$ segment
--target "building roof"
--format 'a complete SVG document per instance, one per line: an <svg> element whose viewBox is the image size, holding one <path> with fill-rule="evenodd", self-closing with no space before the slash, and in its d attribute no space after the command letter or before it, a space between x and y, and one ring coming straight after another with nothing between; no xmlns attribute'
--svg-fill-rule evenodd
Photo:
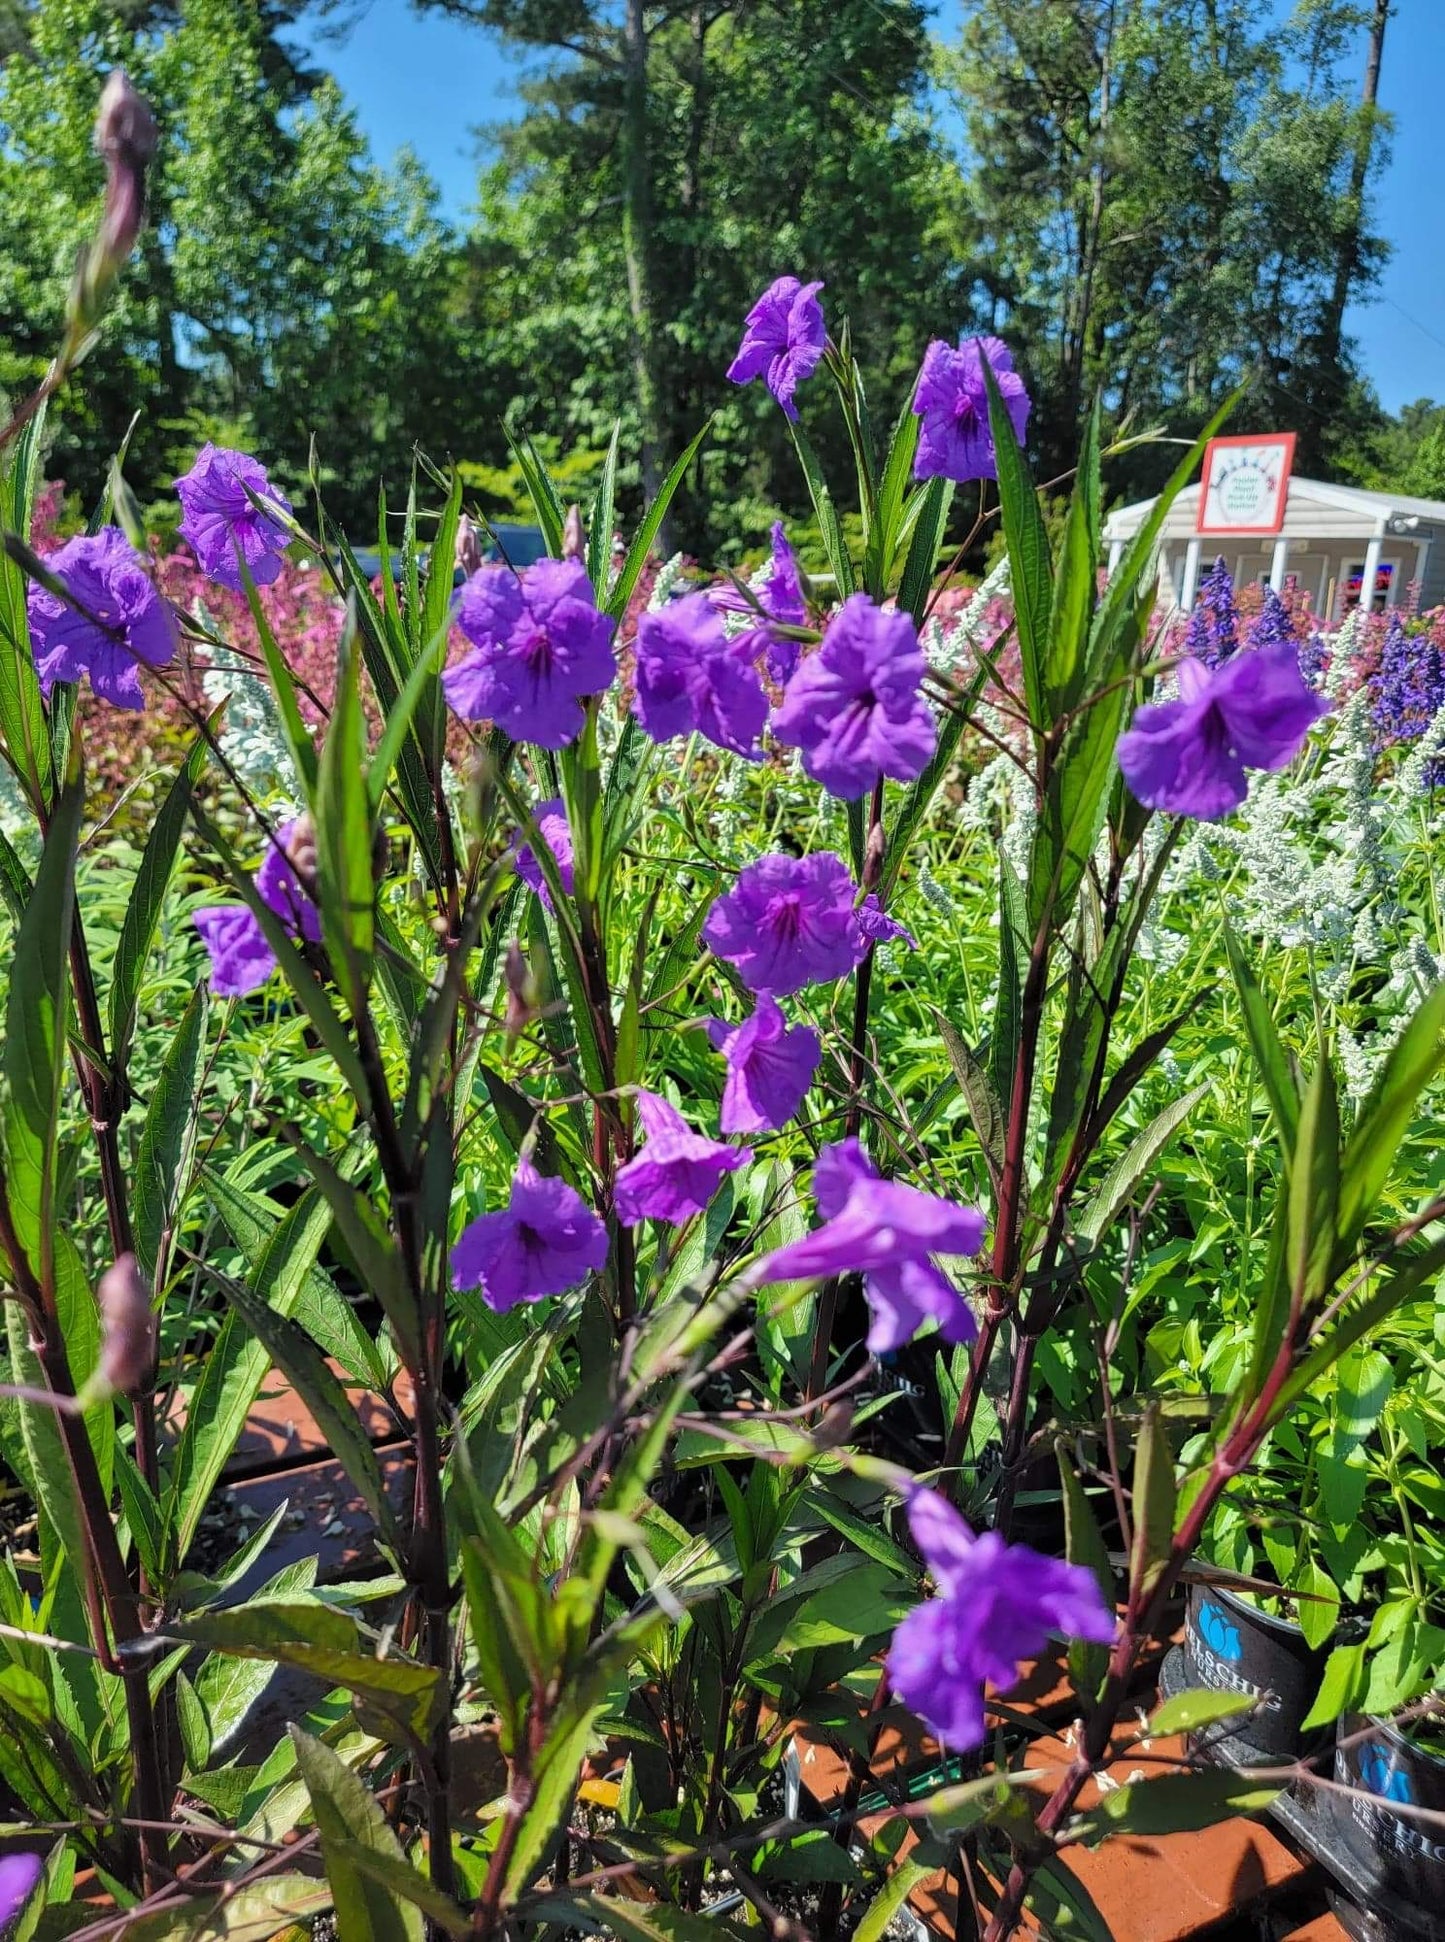
<svg viewBox="0 0 1445 1942"><path fill-rule="evenodd" d="M1322 482L1294 476L1289 480L1283 534L1285 538L1329 537L1355 535L1363 538L1388 531L1392 522L1415 518L1422 525L1445 525L1445 502ZM1176 539L1195 534L1200 488L1196 483L1179 493L1165 522L1164 535ZM1156 501L1151 499L1116 508L1105 521L1104 536L1107 541L1132 539ZM1271 536L1261 535L1255 543L1267 547ZM1204 535L1206 547L1217 536Z"/></svg>

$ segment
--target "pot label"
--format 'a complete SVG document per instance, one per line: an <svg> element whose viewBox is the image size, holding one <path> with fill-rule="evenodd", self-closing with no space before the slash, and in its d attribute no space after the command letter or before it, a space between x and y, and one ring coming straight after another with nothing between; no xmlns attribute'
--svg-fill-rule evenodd
<svg viewBox="0 0 1445 1942"><path fill-rule="evenodd" d="M1426 1828L1376 1805L1359 1792L1350 1797L1351 1816L1379 1851L1399 1857L1438 1863L1445 1860L1445 1839L1433 1838ZM1410 1775L1387 1746L1377 1742L1363 1745L1356 1756L1358 1785L1381 1799L1410 1806L1415 1800ZM1352 1777L1337 1766L1337 1776L1348 1783Z"/></svg>
<svg viewBox="0 0 1445 1942"><path fill-rule="evenodd" d="M1212 1689L1236 1692L1256 1700L1264 1712L1280 1712L1281 1701L1278 1695L1248 1680L1236 1668L1243 1655L1243 1645L1239 1629L1219 1606L1206 1600L1198 1608L1195 1627L1188 1635L1189 1658L1201 1683Z"/></svg>

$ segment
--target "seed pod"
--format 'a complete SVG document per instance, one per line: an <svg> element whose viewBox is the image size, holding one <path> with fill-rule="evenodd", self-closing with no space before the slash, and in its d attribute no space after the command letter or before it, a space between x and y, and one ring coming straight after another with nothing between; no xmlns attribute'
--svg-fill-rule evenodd
<svg viewBox="0 0 1445 1942"><path fill-rule="evenodd" d="M110 1391L128 1394L139 1393L151 1380L156 1359L157 1325L150 1293L133 1254L125 1253L103 1274L97 1287L103 1337L99 1369L100 1378Z"/></svg>

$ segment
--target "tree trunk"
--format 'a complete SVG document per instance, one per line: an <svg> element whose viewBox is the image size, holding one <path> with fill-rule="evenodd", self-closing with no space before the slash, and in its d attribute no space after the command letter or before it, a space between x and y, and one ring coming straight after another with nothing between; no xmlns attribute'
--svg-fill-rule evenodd
<svg viewBox="0 0 1445 1942"><path fill-rule="evenodd" d="M1384 37L1392 0L1375 0L1362 96L1362 109L1352 165L1346 228L1339 247L1333 285L1321 332L1321 368L1327 382L1337 381L1343 342L1343 319L1353 283L1359 271L1365 197L1374 142L1379 79Z"/></svg>
<svg viewBox="0 0 1445 1942"><path fill-rule="evenodd" d="M625 99L623 123L624 158L622 226L632 337L632 361L641 433L641 467L645 495L650 502L660 485L665 437L657 369L656 309L652 271L652 204L648 125L647 40L643 0L627 0L623 39Z"/></svg>

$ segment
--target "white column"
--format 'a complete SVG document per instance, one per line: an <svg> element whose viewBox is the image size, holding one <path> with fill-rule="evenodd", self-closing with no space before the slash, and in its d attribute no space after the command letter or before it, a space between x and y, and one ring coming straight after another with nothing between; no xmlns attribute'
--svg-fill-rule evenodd
<svg viewBox="0 0 1445 1942"><path fill-rule="evenodd" d="M1385 606L1387 610L1394 608L1398 603L1400 595L1400 582L1403 569L1403 560L1394 563L1394 570L1390 576L1385 598Z"/></svg>
<svg viewBox="0 0 1445 1942"><path fill-rule="evenodd" d="M1360 609L1365 615L1372 612L1382 544L1381 536L1376 534L1368 541L1363 567L1360 601Z"/></svg>
<svg viewBox="0 0 1445 1942"><path fill-rule="evenodd" d="M1287 539L1282 536L1275 540L1273 548L1269 581L1270 588L1278 594L1283 591L1286 574L1289 548Z"/></svg>
<svg viewBox="0 0 1445 1942"><path fill-rule="evenodd" d="M1110 542L1107 559L1107 577L1111 579L1116 571L1123 549L1123 541L1117 539Z"/></svg>
<svg viewBox="0 0 1445 1942"><path fill-rule="evenodd" d="M1189 540L1185 555L1182 584L1179 590L1179 606L1186 613L1192 608L1198 583L1201 554L1201 540L1196 537Z"/></svg>
<svg viewBox="0 0 1445 1942"><path fill-rule="evenodd" d="M1417 588L1417 597L1423 606L1425 575L1431 547L1431 540L1416 541L1416 553L1414 571L1414 578Z"/></svg>

